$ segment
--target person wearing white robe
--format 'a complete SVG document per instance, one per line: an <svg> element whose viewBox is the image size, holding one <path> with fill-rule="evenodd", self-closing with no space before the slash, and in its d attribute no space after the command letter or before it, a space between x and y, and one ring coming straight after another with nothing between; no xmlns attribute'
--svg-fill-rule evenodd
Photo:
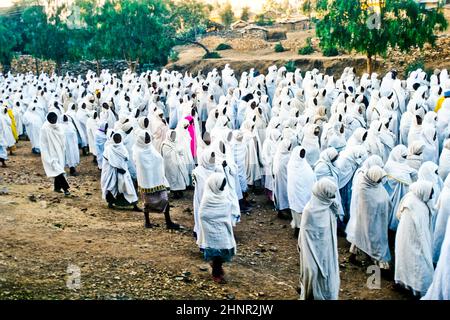
<svg viewBox="0 0 450 320"><path fill-rule="evenodd" d="M197 243L200 248L204 248L204 258L208 261L212 261L212 275L215 282L222 284L226 283L224 277L225 273L222 267L224 262L229 262L236 252L236 243L233 232L232 213L232 205L228 200L227 194L231 191L228 185L227 180L224 174L216 172L211 174L207 179L199 209L199 219L201 232Z"/></svg>
<svg viewBox="0 0 450 320"><path fill-rule="evenodd" d="M45 172L48 177L54 177L54 191L59 193L63 191L66 196L70 195L69 188L70 188L65 177L65 173L64 169L65 165L65 147L66 145L64 129L60 123L58 123L58 117L56 113L50 112L47 116L47 120L43 125L40 131L40 135L41 157Z"/></svg>
<svg viewBox="0 0 450 320"><path fill-rule="evenodd" d="M421 300L450 300L450 264L448 263L450 260L450 219L445 226L446 232L444 229L445 235L440 252L441 257L437 263L437 266L434 273L432 282L425 295Z"/></svg>
<svg viewBox="0 0 450 320"><path fill-rule="evenodd" d="M437 211L436 204L442 190L444 184L438 173L438 165L430 161L428 161L423 163L418 172L418 180L423 180L431 182L433 185L433 191L434 189L433 197L430 199L428 204L430 208L432 215L432 232L434 232L435 224L436 223Z"/></svg>
<svg viewBox="0 0 450 320"><path fill-rule="evenodd" d="M316 181L316 177L311 167L306 159L306 149L302 146L296 146L291 153L290 159L287 165L287 189L289 205L291 210L292 218L291 227L295 230L294 235L298 239L298 234L301 224L301 216L304 209L311 197L312 192L312 188ZM299 174L301 174L301 178L299 178Z"/></svg>
<svg viewBox="0 0 450 320"><path fill-rule="evenodd" d="M133 205L133 210L138 212L142 211L137 205L138 199L128 167L129 155L127 150L122 141L122 135L119 133L113 133L109 141L105 144L105 148L103 154L102 169L101 178L102 196L108 203L108 208L114 208L114 205L123 206Z"/></svg>
<svg viewBox="0 0 450 320"><path fill-rule="evenodd" d="M427 203L431 198L433 193L433 186L431 182L420 180L411 185L408 194L403 198L396 214L399 221L395 242L395 274L394 278L396 283L409 290L416 296L424 296L432 281L434 269L432 259L431 213Z"/></svg>
<svg viewBox="0 0 450 320"><path fill-rule="evenodd" d="M262 155L262 159L264 166L264 180L265 184L264 185L266 190L266 194L269 200L273 202L274 201L273 194L274 187L273 170L273 161L275 153L277 149L277 145L279 140L281 136L281 132L277 129L271 129L268 133L268 137L263 145Z"/></svg>
<svg viewBox="0 0 450 320"><path fill-rule="evenodd" d="M70 175L75 176L79 175L76 169L80 161L80 158L78 146L78 140L76 128L67 115L63 115L63 120L62 125L65 135L65 166L69 168L70 172Z"/></svg>
<svg viewBox="0 0 450 320"><path fill-rule="evenodd" d="M248 195L248 182L247 169L246 162L248 149L244 143L244 137L243 133L239 130L235 130L232 134L233 134L232 142L230 145L233 155L234 161L237 167L237 178L240 189L238 196L240 209L242 213L248 213L252 210L252 205L247 201Z"/></svg>
<svg viewBox="0 0 450 320"><path fill-rule="evenodd" d="M231 212L233 219L233 227L239 222L241 217L239 204L239 200L242 196L242 192L238 176L238 167L234 161L234 157L232 153L231 147L221 140L215 142L211 149L215 152L217 168L218 167L218 171L223 172L226 178L227 182L230 192L227 192L228 201L232 204L231 208Z"/></svg>
<svg viewBox="0 0 450 320"><path fill-rule="evenodd" d="M352 227L346 229L347 235L347 240L352 244L350 252L352 253L351 259L355 261L357 252L356 248L361 250L371 257L381 268L388 269L391 258L388 239L389 219L389 213L391 209L391 204L389 196L382 184L382 179L386 176L386 172L380 167L376 165L364 171L356 181L357 184L353 186L352 198L350 208L350 220L348 225Z"/></svg>
<svg viewBox="0 0 450 320"><path fill-rule="evenodd" d="M303 211L298 243L298 247L300 258L300 300L337 300L339 295L340 280L339 273L339 267L337 243L337 220L338 210L335 197L338 190L337 184L332 180L328 178L323 178L315 183L312 190L312 196Z"/></svg>
<svg viewBox="0 0 450 320"><path fill-rule="evenodd" d="M108 123L105 121L102 122L101 121L97 130L94 135L97 155L97 165L99 170L103 169L102 168L103 160L103 154L105 146L106 140L107 142Z"/></svg>
<svg viewBox="0 0 450 320"><path fill-rule="evenodd" d="M263 174L263 167L261 159L262 144L255 130L255 123L249 120L243 122L241 130L243 135L243 143L246 149L245 165L246 169L247 184L250 186L254 186L258 185L261 181Z"/></svg>
<svg viewBox="0 0 450 320"><path fill-rule="evenodd" d="M389 214L390 218L390 230L394 231L397 229L398 221L396 214L397 210L402 199L408 191L409 187L417 178L417 171L409 166L406 161L407 155L407 148L403 145L397 145L392 151L384 168L387 174L387 179L385 186L389 194L392 205L392 209Z"/></svg>
<svg viewBox="0 0 450 320"><path fill-rule="evenodd" d="M301 142L302 147L304 147L306 151L306 160L312 168L319 159L320 155L320 145L319 140L320 130L320 126L311 123L307 123L303 128L303 138Z"/></svg>
<svg viewBox="0 0 450 320"><path fill-rule="evenodd" d="M139 129L136 133L136 140L132 150L134 159L136 163L137 182L144 207L145 228L151 228L156 226L150 222L149 216L150 212L160 213L164 213L166 225L167 229L171 229L178 230L182 228L180 225L173 222L170 216L170 211L168 191L169 184L164 174L164 160L160 154L156 150L151 142L151 137L149 132L145 130Z"/></svg>
<svg viewBox="0 0 450 320"><path fill-rule="evenodd" d="M164 168L165 176L168 181L170 188L171 192L174 191L174 196L177 200L183 196L183 192L189 184L189 177L187 168L186 163L183 159L184 155L182 147L176 144L177 139L176 138L177 133L173 130L169 130L167 133L167 138L163 143L161 149L161 154L164 160Z"/></svg>
<svg viewBox="0 0 450 320"><path fill-rule="evenodd" d="M97 164L97 153L95 139L95 134L99 127L98 118L98 113L95 111L92 116L88 118L86 125L87 133L87 139L89 148L89 152L93 155L93 163Z"/></svg>
<svg viewBox="0 0 450 320"><path fill-rule="evenodd" d="M424 148L425 150L425 145L422 140L416 140L418 141L413 141L408 147L408 149L407 162L410 167L418 171L420 167L424 161L423 154Z"/></svg>
<svg viewBox="0 0 450 320"><path fill-rule="evenodd" d="M282 140L279 144L276 151L273 162L274 184L274 192L275 206L278 213L278 217L282 219L290 219L289 215L283 212L289 209L289 202L287 190L287 165L290 159L290 155L292 147L292 142L289 140Z"/></svg>
<svg viewBox="0 0 450 320"><path fill-rule="evenodd" d="M194 169L192 174L194 187L193 205L194 215L194 235L197 240L200 236L200 232L199 209L201 200L203 196L206 181L210 175L219 170L216 165L216 161L215 152L211 149L207 148L200 156L199 161L199 165Z"/></svg>
<svg viewBox="0 0 450 320"><path fill-rule="evenodd" d="M439 144L437 134L437 132L435 128L430 126L425 126L422 131L422 135L421 139L424 144L423 157L423 162L430 161L434 163L438 163L439 155Z"/></svg>
<svg viewBox="0 0 450 320"><path fill-rule="evenodd" d="M191 137L187 129L188 129L189 125L189 121L185 119L181 119L178 123L175 130L176 134L176 145L179 147L182 154L183 155L181 159L183 160L187 170L189 178L189 186L192 185L191 181L191 177L192 171L195 167L195 162L191 150Z"/></svg>
<svg viewBox="0 0 450 320"><path fill-rule="evenodd" d="M32 149L32 153L36 154L40 154L40 129L44 123L36 106L33 105L29 107L23 116L23 123L25 127L25 131L31 143Z"/></svg>
<svg viewBox="0 0 450 320"><path fill-rule="evenodd" d="M8 109L6 106L2 106L1 108L0 106L0 121L2 121L3 132L6 145L10 152L11 154L11 148L15 147L16 142L12 129L13 124L11 119L8 113Z"/></svg>
<svg viewBox="0 0 450 320"><path fill-rule="evenodd" d="M8 160L8 150L7 152L8 145L6 137L6 130L4 122L0 120L0 162L2 165L2 167L6 167L6 160Z"/></svg>
<svg viewBox="0 0 450 320"><path fill-rule="evenodd" d="M441 248L444 240L444 236L447 228L447 234L449 231L447 225L450 220L450 174L445 180L443 188L438 198L435 208L437 212L435 219L435 225L433 235L433 263L437 263L440 258Z"/></svg>
<svg viewBox="0 0 450 320"><path fill-rule="evenodd" d="M444 147L439 158L439 167L438 171L440 176L442 180L446 179L450 172L450 139L444 143Z"/></svg>
<svg viewBox="0 0 450 320"><path fill-rule="evenodd" d="M132 149L134 145L135 141L135 135L133 131L135 130L131 121L128 121L121 125L119 129L114 132L116 132L120 133L122 135L123 143L127 150L129 155L128 168L130 174L133 181L136 181L137 177L136 176L136 171L135 164L134 160L132 156ZM136 123L134 126L138 127L137 126Z"/></svg>

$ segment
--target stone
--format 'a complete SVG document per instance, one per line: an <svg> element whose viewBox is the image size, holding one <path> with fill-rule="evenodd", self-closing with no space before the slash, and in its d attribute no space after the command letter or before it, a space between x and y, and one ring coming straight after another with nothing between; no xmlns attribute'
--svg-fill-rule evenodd
<svg viewBox="0 0 450 320"><path fill-rule="evenodd" d="M46 209L48 206L47 201L43 200L44 201L40 201L39 204L42 209Z"/></svg>

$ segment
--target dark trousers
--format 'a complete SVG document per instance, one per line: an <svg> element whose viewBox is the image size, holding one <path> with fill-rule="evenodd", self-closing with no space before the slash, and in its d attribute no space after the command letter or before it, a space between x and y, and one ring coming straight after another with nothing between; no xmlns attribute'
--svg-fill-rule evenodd
<svg viewBox="0 0 450 320"><path fill-rule="evenodd" d="M64 189L62 190L66 191L69 189L69 185L64 175L65 174L59 174L61 175L56 176L54 180L54 188L55 190L59 190Z"/></svg>

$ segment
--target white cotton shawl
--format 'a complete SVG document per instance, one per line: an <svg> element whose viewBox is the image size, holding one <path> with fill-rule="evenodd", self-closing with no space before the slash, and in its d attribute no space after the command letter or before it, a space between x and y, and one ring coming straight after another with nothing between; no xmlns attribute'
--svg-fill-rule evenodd
<svg viewBox="0 0 450 320"><path fill-rule="evenodd" d="M142 189L155 189L154 191L162 186L169 187L169 184L164 175L164 161L161 155L156 150L151 142L147 144L145 142L145 135L146 131L142 130L138 130L136 134L136 141L133 147L133 157L136 164L137 179L139 187Z"/></svg>
<svg viewBox="0 0 450 320"><path fill-rule="evenodd" d="M433 186L431 182L420 180L410 186L410 191L403 199L396 214L399 221L395 243L395 255L396 259L395 268L395 281L403 286L412 290L414 294L424 296L432 281L434 269L432 259L431 213L427 204L430 198Z"/></svg>
<svg viewBox="0 0 450 320"><path fill-rule="evenodd" d="M300 256L300 299L329 300L338 300L340 282L337 243L337 205L334 198L338 190L337 186L334 181L327 178L323 178L315 183L312 192L312 196L310 200L303 211L300 232L298 240L298 245Z"/></svg>
<svg viewBox="0 0 450 320"><path fill-rule="evenodd" d="M199 212L200 227L201 231L198 241L199 248L224 249L231 249L236 248L236 243L234 237L231 210L231 204L228 200L229 196L225 195L230 191L226 184L224 191L219 190L225 177L222 173L212 173L207 180L200 205Z"/></svg>
<svg viewBox="0 0 450 320"><path fill-rule="evenodd" d="M40 141L41 157L46 175L49 177L55 177L63 173L64 173L65 159L65 134L62 125L58 123L52 124L46 121L42 127L40 133Z"/></svg>
<svg viewBox="0 0 450 320"><path fill-rule="evenodd" d="M302 146L297 146L292 152L287 167L287 188L289 207L296 212L301 213L310 199L312 194L312 187L316 181L316 177L311 167L305 159L300 157L300 151L305 148Z"/></svg>

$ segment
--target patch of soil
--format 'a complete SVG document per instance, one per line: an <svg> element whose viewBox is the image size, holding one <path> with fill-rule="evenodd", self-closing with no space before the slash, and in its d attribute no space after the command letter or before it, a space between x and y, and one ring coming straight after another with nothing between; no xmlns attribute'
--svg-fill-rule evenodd
<svg viewBox="0 0 450 320"><path fill-rule="evenodd" d="M297 245L288 221L279 220L262 195L252 195L258 204L251 215L243 217L235 232L238 245L237 254L233 262L225 265L229 283L225 285L215 284L211 279L209 265L204 262L192 236L193 221L192 210L192 192L186 192L183 199L171 202L174 220L187 227L185 231L169 231L165 229L163 216L152 215L153 221L161 226L153 229L144 229L142 214L126 210L110 210L101 198L100 174L89 157L83 157L79 167L80 177L68 177L72 194L69 198L53 192L52 181L45 176L39 156L32 155L29 142L20 141L15 155L11 156L7 168L0 168L0 260L0 299L298 299L297 289L299 271ZM341 283L340 299L405 299L404 295L394 290L392 281L382 280L380 290L367 288L366 267L357 267L348 263L348 243L340 237L339 244ZM74 277L79 270L79 284Z"/></svg>

